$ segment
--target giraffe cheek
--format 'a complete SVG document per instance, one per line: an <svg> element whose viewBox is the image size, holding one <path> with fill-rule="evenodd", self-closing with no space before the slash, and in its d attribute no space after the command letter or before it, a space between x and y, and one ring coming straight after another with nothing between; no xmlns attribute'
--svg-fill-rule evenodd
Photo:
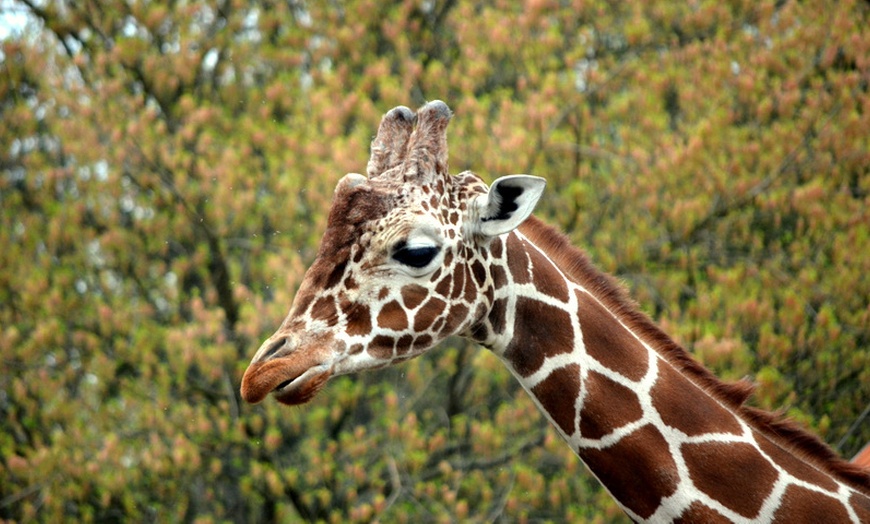
<svg viewBox="0 0 870 524"><path fill-rule="evenodd" d="M438 317L446 307L446 302L436 297L432 297L419 309L415 316L413 326L414 332L423 332L430 328Z"/></svg>
<svg viewBox="0 0 870 524"><path fill-rule="evenodd" d="M417 354L425 351L431 348L433 343L433 337L429 335L422 335L414 339L412 347L413 353Z"/></svg>
<svg viewBox="0 0 870 524"><path fill-rule="evenodd" d="M349 307L345 311L345 315L347 320L346 333L351 336L366 335L370 333L372 329L372 324L371 315L368 307Z"/></svg>
<svg viewBox="0 0 870 524"><path fill-rule="evenodd" d="M452 283L452 279L450 275L446 275L438 282L435 288L435 293L437 296L446 297L450 294Z"/></svg>
<svg viewBox="0 0 870 524"><path fill-rule="evenodd" d="M367 352L370 356L380 360L384 360L392 358L395 344L395 338L383 335L379 335L374 337L368 345Z"/></svg>
<svg viewBox="0 0 870 524"><path fill-rule="evenodd" d="M409 324L407 315L403 307L396 301L391 301L383 306L377 317L377 323L379 327L389 329L396 331L403 331L407 329Z"/></svg>
<svg viewBox="0 0 870 524"><path fill-rule="evenodd" d="M409 334L405 334L398 338L396 342L396 352L398 356L406 356L410 357L409 353L411 349L414 340L413 336Z"/></svg>
<svg viewBox="0 0 870 524"><path fill-rule="evenodd" d="M441 330L441 336L445 337L455 333L460 330L461 326L469 320L469 308L463 304L456 304L451 307L447 317L447 320Z"/></svg>
<svg viewBox="0 0 870 524"><path fill-rule="evenodd" d="M411 284L403 287L401 291L402 301L407 310L413 310L427 298L428 292L425 287L415 284Z"/></svg>

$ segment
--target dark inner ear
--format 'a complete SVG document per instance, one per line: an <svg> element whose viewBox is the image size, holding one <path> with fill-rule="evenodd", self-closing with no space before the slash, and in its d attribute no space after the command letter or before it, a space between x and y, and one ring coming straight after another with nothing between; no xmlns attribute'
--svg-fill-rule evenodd
<svg viewBox="0 0 870 524"><path fill-rule="evenodd" d="M498 205L498 209L487 217L483 218L483 221L498 220L503 220L507 219L518 209L517 198L523 193L524 189L519 186L511 186L505 183L496 185L493 189L496 193Z"/></svg>

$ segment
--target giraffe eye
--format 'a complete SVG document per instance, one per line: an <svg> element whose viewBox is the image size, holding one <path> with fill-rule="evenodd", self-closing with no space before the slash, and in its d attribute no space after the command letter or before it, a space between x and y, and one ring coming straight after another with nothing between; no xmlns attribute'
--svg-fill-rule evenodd
<svg viewBox="0 0 870 524"><path fill-rule="evenodd" d="M403 243L398 246L392 256L394 260L413 268L420 269L425 267L430 264L439 251L439 247L433 246L428 246L410 247Z"/></svg>

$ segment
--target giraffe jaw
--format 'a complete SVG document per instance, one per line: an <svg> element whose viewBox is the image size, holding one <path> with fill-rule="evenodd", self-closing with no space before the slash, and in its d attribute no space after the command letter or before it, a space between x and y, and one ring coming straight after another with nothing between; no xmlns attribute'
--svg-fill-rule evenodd
<svg viewBox="0 0 870 524"><path fill-rule="evenodd" d="M309 369L301 375L291 380L285 381L280 384L272 391L273 395L277 401L287 405L299 405L309 402L321 390L332 375L331 371L326 365L322 365Z"/></svg>
<svg viewBox="0 0 870 524"><path fill-rule="evenodd" d="M243 399L250 403L258 403L271 393L277 401L287 405L296 405L303 404L311 400L324 386L333 373L331 367L326 364L301 365L294 359L285 357L272 359L264 362L252 363L246 371L242 379L241 392Z"/></svg>

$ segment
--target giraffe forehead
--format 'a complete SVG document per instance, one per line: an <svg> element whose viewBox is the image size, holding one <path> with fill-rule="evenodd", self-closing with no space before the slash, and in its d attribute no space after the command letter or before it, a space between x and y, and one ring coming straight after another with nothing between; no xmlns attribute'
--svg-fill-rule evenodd
<svg viewBox="0 0 870 524"><path fill-rule="evenodd" d="M378 242L390 245L401 240L408 241L430 237L436 237L442 234L446 220L444 210L449 207L449 200L446 196L426 190L428 185L421 188L413 188L397 197L396 204L387 215L376 221L372 228Z"/></svg>
<svg viewBox="0 0 870 524"><path fill-rule="evenodd" d="M311 277L320 284L317 274L328 272L331 276L328 281L334 285L348 266L365 265L378 261L389 254L398 241L406 241L425 224L422 230L431 231L435 229L430 215L417 213L420 199L411 188L381 187L377 184L363 183L343 190L340 185L335 196L317 258L320 263L310 269Z"/></svg>
<svg viewBox="0 0 870 524"><path fill-rule="evenodd" d="M430 184L418 185L410 183L397 184L394 180L382 178L362 180L354 179L352 183L339 182L328 220L327 228L321 247L320 255L337 264L353 257L352 265L372 256L381 257L400 241L406 241L413 236L434 238L441 237L454 241L460 236L458 227L466 208L466 199L485 191L485 186L480 178L469 171Z"/></svg>
<svg viewBox="0 0 870 524"><path fill-rule="evenodd" d="M367 185L358 185L351 188L347 188L340 185L337 190L327 222L327 227L322 240L318 258L325 259L330 259L336 262L349 258L351 247L372 232L376 226L379 219L388 215L390 211L395 205L395 199L388 194L378 191Z"/></svg>

